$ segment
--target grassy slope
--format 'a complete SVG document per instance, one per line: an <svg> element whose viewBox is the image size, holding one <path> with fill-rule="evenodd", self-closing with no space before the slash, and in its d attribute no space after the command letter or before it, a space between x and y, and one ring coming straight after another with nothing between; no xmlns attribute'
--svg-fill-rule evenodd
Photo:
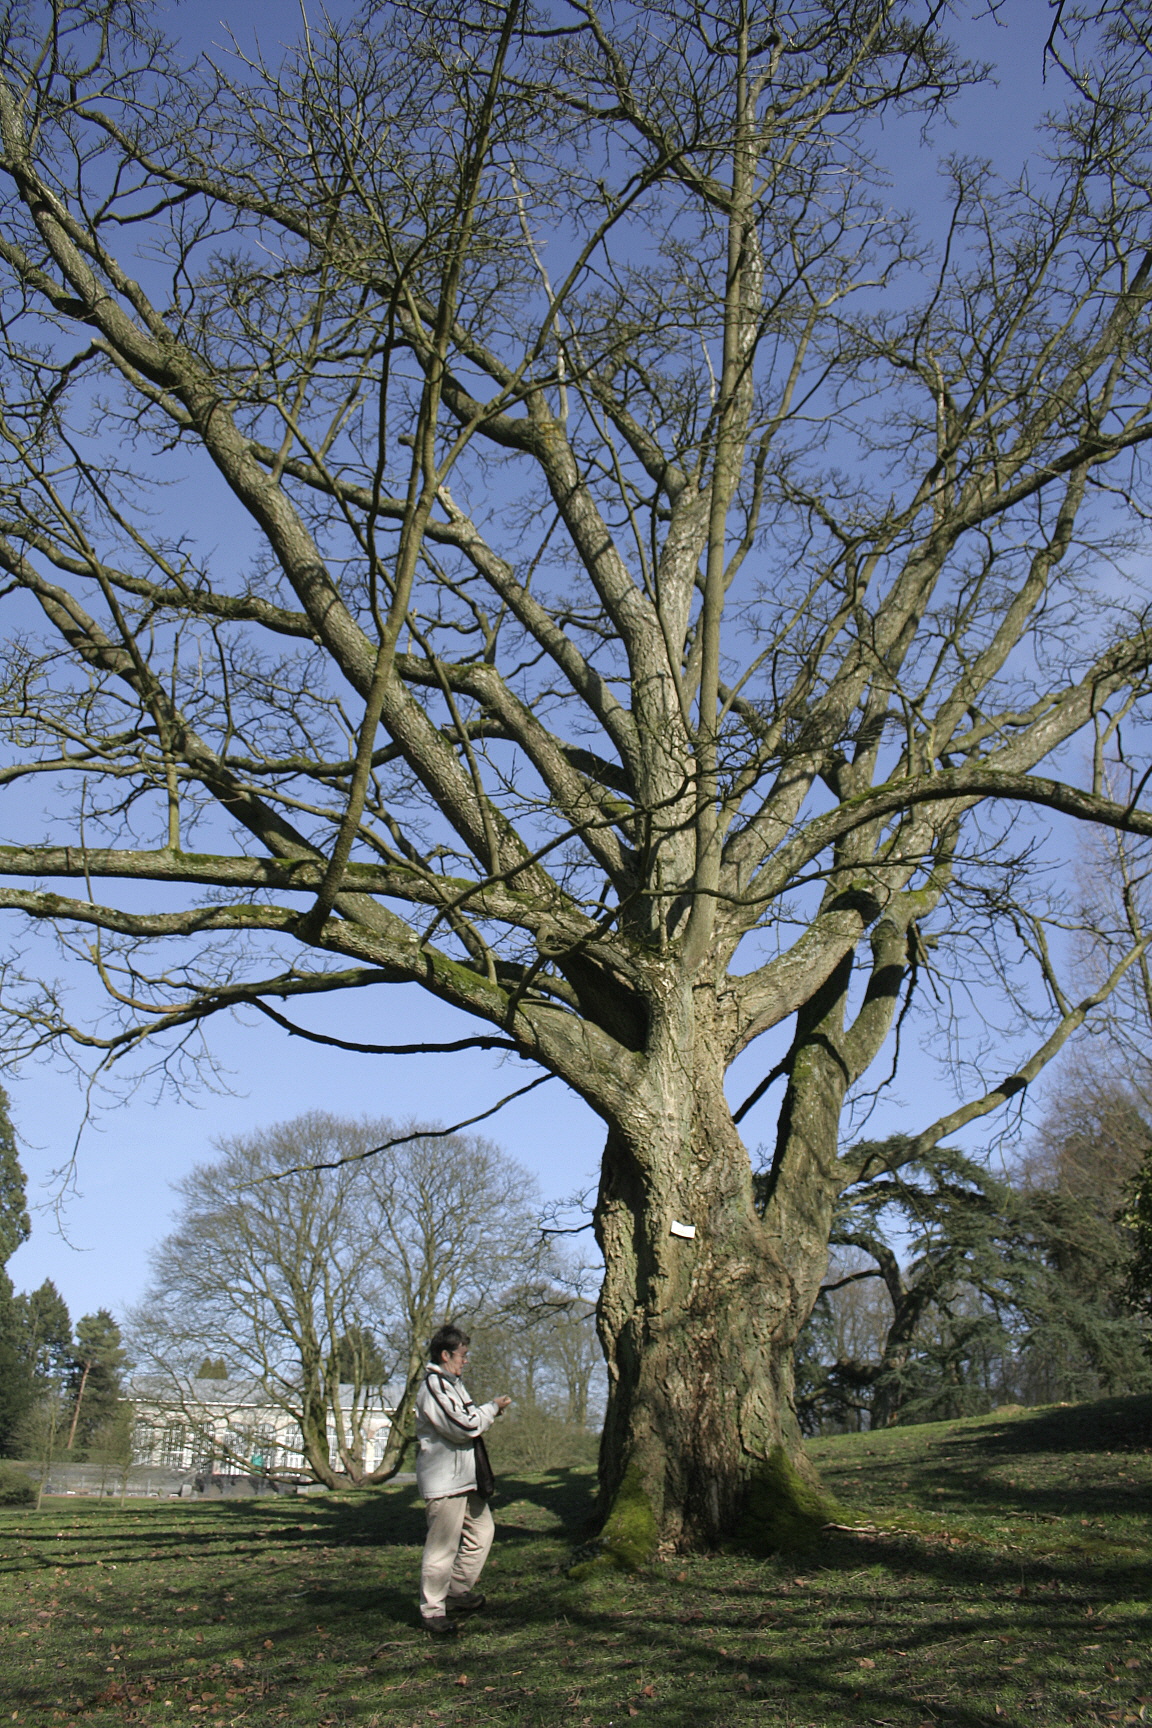
<svg viewBox="0 0 1152 1728"><path fill-rule="evenodd" d="M0 1513L0 1722L50 1723L285 1723L313 1728L507 1724L618 1728L637 1715L661 1724L972 1725L1087 1723L1152 1717L1152 1398L821 1441L812 1448L828 1484L865 1530L831 1535L805 1554L759 1561L735 1554L668 1562L642 1576L574 1586L561 1574L591 1495L586 1471L508 1482L497 1510L501 1533L484 1582L494 1605L452 1645L431 1645L415 1624L413 1601L423 1517L410 1489L393 1489L371 1500L114 1504L51 1500L40 1513Z"/></svg>

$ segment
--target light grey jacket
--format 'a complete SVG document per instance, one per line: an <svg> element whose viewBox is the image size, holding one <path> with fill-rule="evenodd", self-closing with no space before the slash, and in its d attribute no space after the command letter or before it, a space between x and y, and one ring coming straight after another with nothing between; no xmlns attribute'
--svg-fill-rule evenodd
<svg viewBox="0 0 1152 1728"><path fill-rule="evenodd" d="M419 1493L426 1501L476 1490L474 1439L488 1431L499 1413L494 1401L477 1406L471 1402L461 1378L432 1363L428 1365L416 1400L417 1480Z"/></svg>

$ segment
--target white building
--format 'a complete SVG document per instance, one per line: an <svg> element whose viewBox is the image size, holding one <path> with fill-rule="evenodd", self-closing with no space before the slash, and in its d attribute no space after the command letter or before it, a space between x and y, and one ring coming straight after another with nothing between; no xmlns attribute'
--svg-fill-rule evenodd
<svg viewBox="0 0 1152 1728"><path fill-rule="evenodd" d="M133 1464L180 1470L219 1471L226 1473L310 1474L296 1418L272 1401L258 1381L247 1379L191 1379L177 1383L159 1376L143 1376L126 1388L135 1413ZM383 1455L393 1411L386 1387L365 1404L362 1391L359 1410L366 1471L374 1469ZM347 1439L355 1388L341 1384L338 1395ZM330 1414L328 1427L330 1461L333 1469L341 1469L334 1420Z"/></svg>

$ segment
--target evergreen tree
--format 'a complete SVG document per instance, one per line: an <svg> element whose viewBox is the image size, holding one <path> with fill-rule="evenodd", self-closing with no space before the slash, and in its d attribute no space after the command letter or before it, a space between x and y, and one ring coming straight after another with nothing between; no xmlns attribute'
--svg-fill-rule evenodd
<svg viewBox="0 0 1152 1728"><path fill-rule="evenodd" d="M1149 1126L1117 1087L1109 1095L1081 1096L1060 1125L1049 1122L1017 1170L1018 1186L999 1182L958 1153L942 1148L920 1164L880 1172L848 1194L833 1225L832 1245L840 1251L797 1349L797 1403L805 1431L947 1419L980 1412L1003 1400L1031 1404L1147 1391L1152 1385L1148 1348L1152 1307L1152 1157L1130 1190L1129 1211L1116 1218L1125 1172L1148 1140ZM849 1311L868 1282L885 1290L887 1303L879 1324L851 1328ZM901 1146L896 1139L863 1150L894 1165Z"/></svg>
<svg viewBox="0 0 1152 1728"><path fill-rule="evenodd" d="M988 1407L988 1370L1010 1347L1003 1316L1016 1304L1027 1269L1011 1240L1012 1193L956 1149L944 1147L913 1163L902 1163L903 1141L898 1135L885 1142L863 1144L855 1149L878 1166L876 1173L849 1193L838 1212L831 1234L833 1250L849 1251L843 1274L831 1273L797 1348L797 1388L801 1419L809 1433L824 1426L859 1428L867 1415L869 1427L960 1417ZM879 1330L845 1350L829 1302L836 1294L874 1279L887 1293L887 1313ZM903 1265L894 1244L903 1247Z"/></svg>
<svg viewBox="0 0 1152 1728"><path fill-rule="evenodd" d="M1139 1172L1152 1142L1147 1099L1132 1069L1082 1055L1070 1065L1053 1092L1050 1108L1018 1170L1017 1240L1030 1268L1025 1304L1027 1331L1021 1354L1021 1402L1033 1403L1145 1391L1152 1385L1152 1369L1144 1348L1150 1334L1145 1321L1131 1311L1129 1269L1140 1237L1133 1218L1126 1217L1125 1200L1139 1189Z"/></svg>
<svg viewBox="0 0 1152 1728"><path fill-rule="evenodd" d="M22 1329L20 1309L7 1273L0 1267L0 1456L12 1456L16 1433L31 1404L33 1393L32 1379L22 1343Z"/></svg>
<svg viewBox="0 0 1152 1728"><path fill-rule="evenodd" d="M89 1443L97 1431L114 1422L122 1395L120 1372L126 1361L119 1327L108 1310L100 1309L96 1313L82 1317L76 1327L76 1346L69 1369L68 1388L71 1404L66 1450L74 1457L85 1454Z"/></svg>
<svg viewBox="0 0 1152 1728"><path fill-rule="evenodd" d="M1130 1233L1132 1248L1126 1271L1125 1300L1147 1321L1152 1321L1152 1151L1148 1152L1141 1168L1131 1184L1123 1216L1123 1223Z"/></svg>
<svg viewBox="0 0 1152 1728"><path fill-rule="evenodd" d="M4 1266L18 1247L27 1239L30 1233L30 1221L26 1205L25 1177L17 1156L14 1132L9 1118L7 1094L0 1087L0 1267Z"/></svg>
<svg viewBox="0 0 1152 1728"><path fill-rule="evenodd" d="M7 1455L30 1457L29 1447L38 1448L48 1419L44 1412L57 1409L63 1389L72 1349L71 1321L66 1304L51 1280L46 1280L37 1290L10 1297L3 1309L11 1399L0 1411L0 1444ZM54 1434L58 1419L54 1414L48 1425ZM4 1278L9 1294L12 1285Z"/></svg>
<svg viewBox="0 0 1152 1728"><path fill-rule="evenodd" d="M1026 1254L1030 1270L1021 1305L1028 1326L1021 1347L1021 1402L1040 1403L1142 1392L1152 1389L1152 1368L1144 1348L1150 1333L1124 1299L1130 1249L1115 1221L1110 1201L1059 1190L1039 1190L1019 1197L1019 1244Z"/></svg>
<svg viewBox="0 0 1152 1728"><path fill-rule="evenodd" d="M45 1392L61 1383L67 1374L73 1351L71 1320L67 1306L52 1280L46 1279L39 1288L16 1298L21 1346L32 1373L35 1390Z"/></svg>
<svg viewBox="0 0 1152 1728"><path fill-rule="evenodd" d="M0 1455L10 1454L18 1428L31 1405L34 1389L24 1344L21 1314L5 1264L31 1232L26 1203L25 1178L16 1153L15 1138L8 1114L8 1097L0 1087Z"/></svg>
<svg viewBox="0 0 1152 1728"><path fill-rule="evenodd" d="M206 1380L226 1381L229 1377L229 1370L227 1364L223 1358L213 1358L205 1356L196 1372L195 1379Z"/></svg>

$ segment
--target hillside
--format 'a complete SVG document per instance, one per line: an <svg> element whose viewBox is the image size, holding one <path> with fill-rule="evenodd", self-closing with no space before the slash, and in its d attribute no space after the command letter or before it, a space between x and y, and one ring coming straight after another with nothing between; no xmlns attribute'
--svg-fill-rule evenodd
<svg viewBox="0 0 1152 1728"><path fill-rule="evenodd" d="M591 1473L575 1469L503 1482L497 1543L485 1581L491 1606L454 1645L431 1647L415 1622L415 1584L423 1520L411 1488L309 1501L107 1503L49 1500L41 1513L0 1512L0 1680L6 1720L24 1724L226 1723L314 1728L620 1727L638 1717L673 1728L778 1723L794 1728L920 1728L1142 1722L1152 1711L1152 1398L1137 1398L818 1441L811 1450L843 1509L842 1524L804 1552L760 1560L736 1553L668 1560L639 1576L575 1585L563 1575L591 1501Z"/></svg>

